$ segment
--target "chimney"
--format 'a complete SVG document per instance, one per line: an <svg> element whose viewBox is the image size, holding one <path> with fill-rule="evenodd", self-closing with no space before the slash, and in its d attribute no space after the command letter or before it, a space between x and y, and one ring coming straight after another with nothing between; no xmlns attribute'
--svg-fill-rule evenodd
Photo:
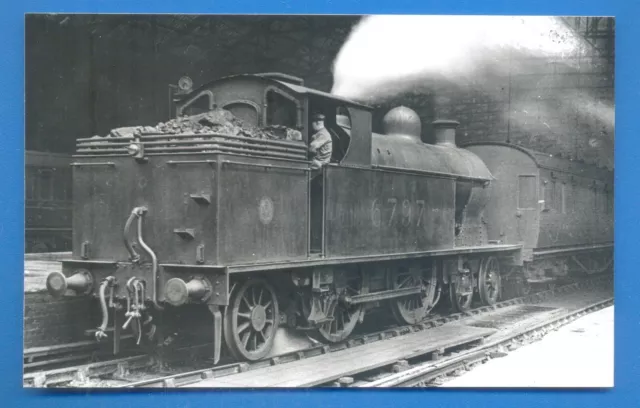
<svg viewBox="0 0 640 408"><path fill-rule="evenodd" d="M456 146L456 142L455 138L456 134L456 129L459 125L459 122L451 120L437 120L431 123L434 130L435 141L435 145L454 147Z"/></svg>

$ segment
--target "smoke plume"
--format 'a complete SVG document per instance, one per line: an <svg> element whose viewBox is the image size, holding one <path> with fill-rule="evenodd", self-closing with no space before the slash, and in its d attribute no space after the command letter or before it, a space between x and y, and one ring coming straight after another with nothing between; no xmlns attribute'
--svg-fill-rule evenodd
<svg viewBox="0 0 640 408"><path fill-rule="evenodd" d="M467 16L370 16L364 18L353 30L337 56L333 66L334 82L332 93L337 95L373 105L380 104L406 94L434 93L440 95L443 88L458 91L465 89L481 93L497 103L504 103L503 121L509 121L511 130L540 134L545 133L549 136L579 132L581 123L570 123L584 119L607 129L608 138L612 137L614 121L613 106L599 101L599 97L590 93L589 86L576 85L575 78L592 60L593 50L558 17ZM524 84L530 77L542 78L537 83ZM511 78L521 83L512 86Z"/></svg>
<svg viewBox="0 0 640 408"><path fill-rule="evenodd" d="M528 58L562 59L580 52L580 39L558 20L548 17L460 16L371 16L364 19L355 28L339 53L334 65L334 82L333 93L353 99L366 100L388 96L411 88L425 78L443 78L457 82L475 82L480 73L499 75L518 68L518 62L525 64ZM512 66L504 63L511 58Z"/></svg>

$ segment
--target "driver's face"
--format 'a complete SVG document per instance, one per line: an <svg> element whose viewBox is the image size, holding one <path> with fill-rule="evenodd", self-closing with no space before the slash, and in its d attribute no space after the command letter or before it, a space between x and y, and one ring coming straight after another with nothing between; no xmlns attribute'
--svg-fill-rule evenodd
<svg viewBox="0 0 640 408"><path fill-rule="evenodd" d="M316 120L312 122L312 126L314 130L314 131L318 131L322 129L324 127L324 123L323 120Z"/></svg>

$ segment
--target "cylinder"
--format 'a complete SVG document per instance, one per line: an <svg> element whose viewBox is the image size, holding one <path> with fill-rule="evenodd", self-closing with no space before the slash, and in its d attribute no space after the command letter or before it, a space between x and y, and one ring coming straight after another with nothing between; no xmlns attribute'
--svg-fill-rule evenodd
<svg viewBox="0 0 640 408"><path fill-rule="evenodd" d="M65 275L60 272L53 272L48 275L46 283L47 289L52 296L57 297L63 296L68 289L75 291L77 295L84 294L88 294L93 288L93 278L89 271L85 270L77 270L71 277L65 277Z"/></svg>
<svg viewBox="0 0 640 408"><path fill-rule="evenodd" d="M211 292L211 286L207 280L203 278L198 278L192 279L185 283L185 281L179 278L171 278L165 285L165 298L168 303L174 306L180 306L186 304L189 300L202 301Z"/></svg>
<svg viewBox="0 0 640 408"><path fill-rule="evenodd" d="M434 132L435 145L441 145L455 147L456 145L456 129L459 125L459 122L451 120L437 120L432 123L432 125Z"/></svg>

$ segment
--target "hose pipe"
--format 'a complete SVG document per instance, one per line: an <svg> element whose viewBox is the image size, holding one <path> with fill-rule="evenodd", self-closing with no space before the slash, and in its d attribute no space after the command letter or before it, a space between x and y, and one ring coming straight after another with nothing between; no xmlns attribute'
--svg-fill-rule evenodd
<svg viewBox="0 0 640 408"><path fill-rule="evenodd" d="M138 310L146 310L145 301L145 286L143 282L139 280L137 280L134 284L135 289L136 287L136 293L139 293L139 301Z"/></svg>
<svg viewBox="0 0 640 408"><path fill-rule="evenodd" d="M140 255L136 252L131 243L129 239L129 232L134 219L134 218L139 217L139 208L137 207L132 210L132 211L127 220L124 228L123 237L125 246L130 255L130 260L135 263L140 261Z"/></svg>
<svg viewBox="0 0 640 408"><path fill-rule="evenodd" d="M133 317L132 316L132 310L131 291L131 285L132 281L136 278L130 278L128 282L126 284L126 288L127 290L125 291L126 297L126 308L125 317L129 318L125 321L125 322L122 327L123 330L126 330L130 323Z"/></svg>
<svg viewBox="0 0 640 408"><path fill-rule="evenodd" d="M95 334L96 340L99 341L102 339L107 337L106 331L108 323L108 309L106 299L106 291L107 287L113 285L115 278L112 276L108 276L105 280L101 282L99 289L99 297L102 315L102 322Z"/></svg>
<svg viewBox="0 0 640 408"><path fill-rule="evenodd" d="M142 236L142 219L141 215L145 213L148 210L144 207L140 207L138 210L139 217L138 220L138 241L143 249L148 253L151 258L152 262L152 279L153 283L152 290L153 290L152 297L152 301L155 308L160 311L164 309L158 302L158 262L156 254L152 250L145 242Z"/></svg>

